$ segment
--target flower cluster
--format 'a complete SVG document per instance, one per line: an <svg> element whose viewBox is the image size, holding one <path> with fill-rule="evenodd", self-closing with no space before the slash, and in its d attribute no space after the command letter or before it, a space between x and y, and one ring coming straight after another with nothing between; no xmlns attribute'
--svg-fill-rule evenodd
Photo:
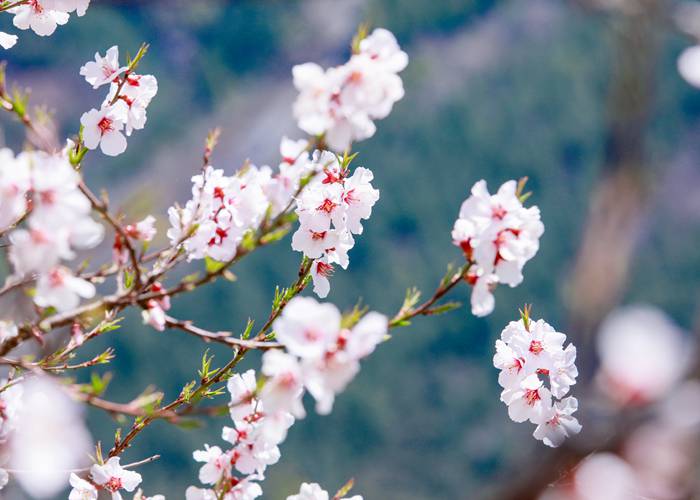
<svg viewBox="0 0 700 500"><path fill-rule="evenodd" d="M205 449L195 451L192 458L205 464L200 468L199 479L207 488L189 487L186 493L188 500L206 500L220 498L228 500L251 500L263 494L258 482L262 480L267 466L274 464L280 459L279 445L285 440L288 430L296 419L306 416L302 401L305 388L317 399L317 412L326 414L330 412L336 394L342 391L359 370L359 360L370 354L387 333L388 323L387 318L371 311L351 329L342 328L340 312L332 304L320 304L313 299L297 297L291 300L280 317L273 324L276 337L288 352L277 349L267 351L263 356L262 379L258 380L253 369L230 378L226 386L231 395L230 414L235 426L223 428L222 439L232 445L225 451L218 446L205 445Z"/></svg>
<svg viewBox="0 0 700 500"><path fill-rule="evenodd" d="M539 239L544 231L538 207L534 206L527 208L523 206L516 181L508 181L501 186L496 194L490 195L485 180L480 180L472 187L470 196L463 202L452 232L453 243L462 249L468 262L471 264L467 278L468 282L473 286L471 301L472 313L477 316L486 316L493 311L495 302L492 292L499 282L514 287L523 281L522 270L526 262L536 255L539 248Z"/></svg>
<svg viewBox="0 0 700 500"><path fill-rule="evenodd" d="M503 388L501 399L508 407L509 417L516 422L523 422L528 420L537 426L533 434L536 439L541 440L548 446L557 447L568 437L579 432L582 428L573 414L577 410L578 402L573 396L565 397L571 386L575 384L578 373L575 363L576 349L572 343L565 348L566 335L556 331L543 320L531 321L527 309L521 320L510 322L501 333L501 339L496 341L496 353L493 360L495 367L501 370L499 377L499 383ZM544 384L547 380L549 388Z"/></svg>
<svg viewBox="0 0 700 500"><path fill-rule="evenodd" d="M384 29L377 29L360 41L350 59L345 64L325 70L315 63L307 63L295 66L293 70L294 84L299 93L293 109L299 127L307 133L316 136L324 135L325 142L332 150L340 152L349 148L354 141L366 139L374 135L376 128L373 120L385 118L391 111L393 104L404 96L403 82L397 74L406 67L408 60L406 53L402 51L392 33Z"/></svg>
<svg viewBox="0 0 700 500"><path fill-rule="evenodd" d="M34 302L41 307L53 307L60 311L72 309L78 305L80 298L91 298L96 290L91 283L73 275L69 269L60 265L61 260L69 260L75 257L74 249L85 249L95 247L103 238L104 228L90 217L91 203L79 188L80 176L72 167L65 153L51 155L41 152L22 153L15 158L10 150L0 150L0 190L4 194L0 207L0 220L3 224L13 224L28 213L27 228L14 229L9 236L11 243L9 257L14 267L15 279L32 276L38 277Z"/></svg>
<svg viewBox="0 0 700 500"><path fill-rule="evenodd" d="M95 90L104 85L109 85L109 91L99 110L94 108L83 114L81 118L83 144L89 149L94 150L99 146L103 153L110 156L116 156L126 151L127 141L123 131L129 137L134 130L144 129L147 118L147 108L158 89L157 80L153 75L141 75L133 73L130 66L121 66L119 60L119 51L116 45L106 51L105 57L96 52L94 61L90 61L80 68L80 73Z"/></svg>
<svg viewBox="0 0 700 500"><path fill-rule="evenodd" d="M322 488L318 483L302 483L298 494L288 496L286 500L329 500L330 497L327 491ZM347 497L337 500L363 500L361 495L355 495L351 497Z"/></svg>
<svg viewBox="0 0 700 500"><path fill-rule="evenodd" d="M293 236L292 248L313 260L311 271L314 284L314 292L321 298L326 297L330 290L330 283L328 277L333 273L333 264L338 264L345 270L349 263L348 251L355 245L353 234L361 234L363 230L361 221L370 217L373 206L379 198L379 191L372 187L373 173L365 168L358 166L350 176L348 161L344 157L342 162L332 153L323 152L315 154L315 162L320 166L320 171L302 192L297 201L296 212L299 218L300 226Z"/></svg>
<svg viewBox="0 0 700 500"><path fill-rule="evenodd" d="M257 229L266 213L269 204L264 189L270 178L269 169L260 169L252 165L248 165L231 176L226 176L223 170L207 166L202 174L192 177L192 190L193 198L183 207L171 207L168 212L171 226L167 234L173 246L183 245L189 260L208 258L221 262L230 261L236 256L239 245L247 231Z"/></svg>
<svg viewBox="0 0 700 500"><path fill-rule="evenodd" d="M285 410L300 418L304 416L304 409L301 400L305 387L315 399L317 413L328 414L332 409L335 395L341 392L359 371L359 360L372 353L377 345L385 338L388 328L387 317L375 312L368 313L351 329L343 327L341 314L333 304L321 304L312 298L298 297L291 300L280 317L272 324L276 338L285 347L287 352L276 350L267 351L263 357L262 372L267 378L261 393L261 399L267 409Z"/></svg>
<svg viewBox="0 0 700 500"><path fill-rule="evenodd" d="M25 2L8 2L8 4L16 3L20 4L6 10L13 15L13 25L20 30L30 29L40 36L48 36L53 34L57 26L67 24L71 12L76 12L79 17L85 15L91 0L29 0ZM5 50L14 46L19 38L15 35L0 32L0 44Z"/></svg>
<svg viewBox="0 0 700 500"><path fill-rule="evenodd" d="M105 463L95 464L90 468L90 481L79 477L76 473L71 473L69 482L72 488L69 496L69 500L97 500L100 489L109 492L113 500L122 500L122 490L129 492L133 492L142 481L142 477L139 473L128 470L120 465L120 457L111 457ZM143 494L139 491L134 498L138 497L143 498ZM165 499L161 495L157 495L162 499Z"/></svg>
<svg viewBox="0 0 700 500"><path fill-rule="evenodd" d="M205 463L200 469L199 478L200 482L212 488L204 489L192 486L187 489L186 496L187 500L203 500L221 498L228 500L251 500L263 494L258 481L264 479L264 473L268 465L276 463L280 457L279 444L286 438L287 430L294 423L294 417L286 412L270 412L256 396L257 386L255 371L251 369L241 374L236 374L228 380L227 387L231 395L230 414L235 427L223 427L222 439L231 444L230 448L224 452L220 447L205 445L205 449L195 451L192 456L196 461Z"/></svg>

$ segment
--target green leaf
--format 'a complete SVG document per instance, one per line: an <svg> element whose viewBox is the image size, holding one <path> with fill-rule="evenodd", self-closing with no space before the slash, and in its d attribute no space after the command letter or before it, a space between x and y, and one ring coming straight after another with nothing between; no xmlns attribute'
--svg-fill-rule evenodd
<svg viewBox="0 0 700 500"><path fill-rule="evenodd" d="M207 273L213 274L218 272L225 267L226 263L224 262L217 261L213 259L206 255L205 260L205 268Z"/></svg>

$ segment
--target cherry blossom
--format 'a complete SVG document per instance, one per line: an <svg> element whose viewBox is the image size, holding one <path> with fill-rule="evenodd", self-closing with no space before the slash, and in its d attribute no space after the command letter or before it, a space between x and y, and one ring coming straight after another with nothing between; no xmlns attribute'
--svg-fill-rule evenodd
<svg viewBox="0 0 700 500"><path fill-rule="evenodd" d="M289 302L282 315L272 324L277 338L291 354L274 351L266 352L263 358L263 373L271 378L265 384L261 398L266 409L271 407L266 398L272 398L272 406L276 409L289 411L299 418L303 416L300 399L302 386L306 388L317 401L317 413L326 414L331 411L336 393L341 393L359 371L359 360L371 353L384 338L388 329L388 319L375 311L368 313L351 329L342 328L340 312L332 304L321 304L312 298L296 297Z"/></svg>
<svg viewBox="0 0 700 500"><path fill-rule="evenodd" d="M113 83L128 68L120 66L119 61L119 50L117 46L113 46L106 51L105 57L95 52L95 61L90 61L80 68L80 75L84 76L86 81L96 89L103 85Z"/></svg>
<svg viewBox="0 0 700 500"><path fill-rule="evenodd" d="M597 379L599 388L614 401L620 404L645 404L658 400L670 391L684 375L689 366L691 353L686 335L665 313L653 307L644 305L632 305L614 311L603 321L597 339L597 348L600 359L600 369Z"/></svg>
<svg viewBox="0 0 700 500"><path fill-rule="evenodd" d="M215 484L230 472L231 462L231 458L226 454L217 446L210 447L209 445L205 445L205 449L193 452L193 457L195 461L206 463L200 468L199 475L199 481L205 484Z"/></svg>
<svg viewBox="0 0 700 500"><path fill-rule="evenodd" d="M532 321L529 317L529 307L522 314L521 320L510 322L501 333L501 338L496 341L496 352L493 359L494 366L500 370L498 381L502 388L501 400L507 405L510 418L516 422L530 421L537 426L533 435L537 439L552 447L559 446L565 438L577 433L582 429L573 414L578 408L577 400L572 397L563 399L575 383L578 372L575 364L576 348L571 344L565 347L566 336L556 330L543 320Z"/></svg>
<svg viewBox="0 0 700 500"><path fill-rule="evenodd" d="M152 75L138 75L132 73L124 77L123 85L120 87L115 83L111 84L109 92L103 106L110 105L119 90L117 99L113 106L115 114L125 125L126 136L131 136L133 130L140 130L144 128L147 120L147 108L154 96L156 95L158 88L157 79Z"/></svg>
<svg viewBox="0 0 700 500"><path fill-rule="evenodd" d="M294 104L294 114L300 128L311 135L324 135L325 141L332 150L341 151L348 149L353 142L371 137L376 130L373 120L385 118L390 112L394 104L404 96L403 84L397 73L403 70L408 62L408 57L400 49L393 35L385 29L378 29L360 42L359 49L346 64L325 70L315 63L306 63L293 67L293 79L299 95Z"/></svg>
<svg viewBox="0 0 700 500"><path fill-rule="evenodd" d="M93 284L81 278L74 276L68 268L59 266L52 269L45 274L40 275L37 281L36 294L34 298L34 302L41 307L54 307L59 311L68 311L78 306L81 298L92 298L95 294L95 288Z"/></svg>
<svg viewBox="0 0 700 500"><path fill-rule="evenodd" d="M343 166L334 154L325 152L315 152L313 160L317 174L310 182L298 197L296 212L299 218L299 227L292 237L292 247L314 261L311 270L315 293L321 298L325 298L330 290L330 277L336 264L345 269L349 266L348 251L356 244L352 234L360 234L363 229L361 221L370 217L373 206L379 198L379 191L372 187L373 173L369 170L359 166L349 178L347 165Z"/></svg>
<svg viewBox="0 0 700 500"><path fill-rule="evenodd" d="M0 150L0 229L5 229L18 220L24 214L27 209L27 201L26 197L30 187L30 170L27 161L27 156L21 154L16 158L11 150L6 147Z"/></svg>
<svg viewBox="0 0 700 500"><path fill-rule="evenodd" d="M120 457L110 457L106 463L99 465L95 464L90 468L90 473L94 483L100 486L110 492L113 500L122 500L121 489L131 492L135 490L142 480L141 475L137 472L124 469L120 464Z"/></svg>
<svg viewBox="0 0 700 500"><path fill-rule="evenodd" d="M323 490L319 484L315 483L301 483L299 494L292 495L287 497L287 500L329 500L330 497L327 491ZM346 497L338 500L362 500L362 496L358 495L355 495L351 497Z"/></svg>
<svg viewBox="0 0 700 500"><path fill-rule="evenodd" d="M549 408L545 412L533 435L536 439L541 440L548 446L553 447L557 447L563 443L566 438L579 433L582 427L577 420L571 415L578 410L578 401L573 397L567 397L567 398L557 401Z"/></svg>
<svg viewBox="0 0 700 500"><path fill-rule="evenodd" d="M232 176L226 176L222 170L208 166L202 174L193 177L192 199L183 207L171 207L168 212L171 226L167 234L173 245L183 245L190 260L208 257L218 261L227 261L233 259L246 231L254 229L260 224L269 205L263 189L266 177L262 171L254 166L250 165Z"/></svg>
<svg viewBox="0 0 700 500"><path fill-rule="evenodd" d="M472 313L477 316L484 316L493 312L494 302L492 291L500 282L515 288L523 280L522 270L524 266L539 250L539 240L545 228L541 222L539 209L535 206L527 208L523 206L518 193L519 188L515 181L509 181L503 184L495 194L491 195L488 191L485 181L480 180L472 188L470 197L463 202L452 232L452 238L455 245L461 248L467 260L471 265L467 281L474 286L472 301Z"/></svg>
<svg viewBox="0 0 700 500"><path fill-rule="evenodd" d="M54 6L52 0L30 0L29 2L9 9L9 12L14 13L13 23L16 28L23 30L30 29L40 36L48 36L54 33L57 26L67 24L70 15L66 12L58 10L52 10Z"/></svg>
<svg viewBox="0 0 700 500"><path fill-rule="evenodd" d="M97 500L98 496L98 492L94 485L78 476L74 473L71 473L69 481L72 489L69 495L69 500Z"/></svg>
<svg viewBox="0 0 700 500"><path fill-rule="evenodd" d="M135 494L133 498L133 500L165 500L165 496L163 495L158 495L148 496L144 495L142 490L138 489Z"/></svg>
<svg viewBox="0 0 700 500"><path fill-rule="evenodd" d="M8 444L9 469L13 471L13 476L26 492L33 498L51 498L63 490L69 479L69 471L86 465L86 460L92 444L92 439L84 424L83 407L72 400L60 383L47 376L35 376L21 382L21 399L15 402L14 427Z"/></svg>
<svg viewBox="0 0 700 500"><path fill-rule="evenodd" d="M99 110L94 109L82 114L80 121L83 128L83 139L85 146L89 149L95 149L99 146L101 150L105 155L112 156L117 156L121 154L126 150L127 142L122 132L124 127L124 123L120 117L117 109L112 106L107 105L100 108Z"/></svg>

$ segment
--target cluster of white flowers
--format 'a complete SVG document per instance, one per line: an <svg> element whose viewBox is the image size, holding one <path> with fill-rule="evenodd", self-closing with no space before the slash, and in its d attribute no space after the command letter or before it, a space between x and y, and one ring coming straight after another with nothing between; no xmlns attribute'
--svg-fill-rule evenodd
<svg viewBox="0 0 700 500"><path fill-rule="evenodd" d="M228 261L234 258L246 232L257 229L267 211L269 204L264 190L270 178L269 169L248 165L233 175L227 177L222 170L207 166L202 174L192 177L193 186L192 190L193 198L183 207L172 207L168 210L171 227L167 233L172 245L182 245L187 252L188 260L208 258L222 262Z"/></svg>
<svg viewBox="0 0 700 500"><path fill-rule="evenodd" d="M471 299L472 313L477 316L486 316L493 311L495 302L492 292L499 282L514 287L523 281L522 270L526 262L536 255L539 248L539 239L545 230L540 218L540 212L537 206L525 208L518 194L518 187L516 181L508 181L501 186L496 194L492 195L488 191L485 180L480 180L472 187L470 196L463 202L452 232L453 243L463 250L466 258L471 264L467 280L473 287Z"/></svg>
<svg viewBox="0 0 700 500"><path fill-rule="evenodd" d="M65 153L51 155L41 152L25 152L15 157L9 149L2 149L0 153L0 190L2 197L0 204L0 226L7 227L16 222L29 211L26 228L15 229L9 236L11 244L9 257L14 267L14 279L37 275L37 284L34 302L41 307L54 307L61 312L78 306L81 297L90 299L96 291L92 284L73 275L69 269L60 265L61 260L69 260L75 257L74 249L85 249L95 247L103 238L104 228L90 217L91 204L79 188L80 176L72 167Z"/></svg>
<svg viewBox="0 0 700 500"><path fill-rule="evenodd" d="M335 395L343 391L359 370L359 360L372 353L377 345L385 339L388 329L388 319L382 314L371 312L363 316L355 326L350 329L342 327L342 317L338 309L332 304L322 304L309 297L296 297L290 301L283 313L272 325L277 339L288 351L270 350L263 355L262 372L267 378L260 397L267 408L288 411L299 418L305 416L301 400L304 386L316 400L316 411L321 414L328 414L332 409Z"/></svg>
<svg viewBox="0 0 700 500"><path fill-rule="evenodd" d="M220 498L228 500L251 500L263 494L258 482L263 479L266 468L280 460L279 445L285 440L288 430L296 419L306 416L302 400L305 387L317 401L317 411L324 415L331 411L335 395L343 390L359 370L359 360L370 354L385 337L388 327L388 318L374 312L367 314L351 329L341 328L341 313L332 304L320 304L313 299L297 297L291 300L280 317L273 324L276 337L288 352L277 349L268 351L263 355L262 380L258 381L253 369L229 378L227 387L231 395L230 414L235 427L223 427L222 438L232 445L226 452L219 447L205 445L205 449L195 451L193 456L196 461L204 463L199 472L200 482L213 488L199 488L192 485L186 492L187 500L206 500Z"/></svg>
<svg viewBox="0 0 700 500"><path fill-rule="evenodd" d="M329 152L315 153L315 163L320 167L319 172L309 183L298 198L296 212L299 218L300 226L293 236L292 248L313 260L311 271L314 284L314 292L321 298L325 298L331 289L328 277L333 273L333 264L338 264L345 270L349 264L348 252L355 244L353 234L361 234L363 230L361 221L371 216L372 208L379 198L379 190L372 188L373 173L368 169L358 166L350 176L348 165L342 165L337 156Z"/></svg>
<svg viewBox="0 0 700 500"><path fill-rule="evenodd" d="M264 473L268 465L276 463L280 457L279 444L286 438L287 430L294 422L294 418L291 414L283 412L271 413L256 396L257 386L255 371L251 369L242 374L236 374L228 380L227 387L231 397L230 414L235 427L223 427L222 439L231 444L230 449L224 451L218 446L205 445L205 449L195 451L192 456L196 461L204 463L199 472L199 482L217 489L189 487L186 492L186 500L204 500L222 498L229 500L251 500L263 494L258 481L264 480Z"/></svg>
<svg viewBox="0 0 700 500"><path fill-rule="evenodd" d="M300 93L294 105L294 114L300 128L309 134L317 136L323 135L326 143L330 149L340 152L349 148L353 142L371 137L377 131L373 120L385 118L391 111L393 104L404 96L403 82L398 75L408 64L408 56L400 48L392 33L384 29L376 29L367 37L362 40L348 62L342 65L325 70L315 63L307 63L295 66L293 70L294 84Z"/></svg>
<svg viewBox="0 0 700 500"><path fill-rule="evenodd" d="M67 24L71 12L76 12L78 16L84 16L91 0L29 0L6 10L13 15L13 25L20 30L30 29L40 36L48 36L53 34L57 26ZM16 44L18 37L4 32L0 32L0 46L8 50Z"/></svg>
<svg viewBox="0 0 700 500"><path fill-rule="evenodd" d="M103 153L110 156L116 156L126 151L127 141L123 131L130 136L134 130L144 129L147 118L147 108L158 89L157 79L152 75L139 75L131 72L127 66L120 66L118 46L112 46L106 53L104 57L96 52L94 61L90 61L80 68L80 73L95 90L103 85L110 85L109 91L99 110L94 108L83 114L81 118L83 144L89 149L94 150L99 146Z"/></svg>
<svg viewBox="0 0 700 500"><path fill-rule="evenodd" d="M288 496L286 500L329 500L330 497L327 491L322 488L318 483L302 483L298 494ZM363 497L359 495L355 495L350 497L341 498L337 500L363 500Z"/></svg>
<svg viewBox="0 0 700 500"><path fill-rule="evenodd" d="M571 396L565 398L579 373L575 365L576 349L572 343L565 348L566 335L557 331L543 320L531 321L526 310L521 320L510 322L501 333L501 339L496 341L496 353L493 360L495 367L501 370L498 381L503 388L501 399L508 407L509 417L516 422L523 422L528 420L537 426L533 434L536 439L541 440L548 446L557 447L569 436L577 433L581 430L581 426L573 415L578 407L577 399ZM549 388L545 385L544 380L548 382Z"/></svg>

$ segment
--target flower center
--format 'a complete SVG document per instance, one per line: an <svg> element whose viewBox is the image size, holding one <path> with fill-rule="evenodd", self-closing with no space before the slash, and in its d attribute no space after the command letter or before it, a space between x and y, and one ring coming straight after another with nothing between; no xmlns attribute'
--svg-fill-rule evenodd
<svg viewBox="0 0 700 500"><path fill-rule="evenodd" d="M526 389L524 399L525 397L526 403L530 406L534 406L535 403L541 399L538 390L536 390Z"/></svg>
<svg viewBox="0 0 700 500"><path fill-rule="evenodd" d="M536 355L540 354L544 349L541 341L537 341L533 340L530 344L529 351Z"/></svg>
<svg viewBox="0 0 700 500"><path fill-rule="evenodd" d="M111 492L115 492L122 488L122 480L119 478L115 477L111 477L107 483L105 483L105 488Z"/></svg>
<svg viewBox="0 0 700 500"><path fill-rule="evenodd" d="M104 117L98 122L97 126L101 133L103 135L112 130L113 130L113 125L112 127L113 122L112 120L106 117Z"/></svg>

